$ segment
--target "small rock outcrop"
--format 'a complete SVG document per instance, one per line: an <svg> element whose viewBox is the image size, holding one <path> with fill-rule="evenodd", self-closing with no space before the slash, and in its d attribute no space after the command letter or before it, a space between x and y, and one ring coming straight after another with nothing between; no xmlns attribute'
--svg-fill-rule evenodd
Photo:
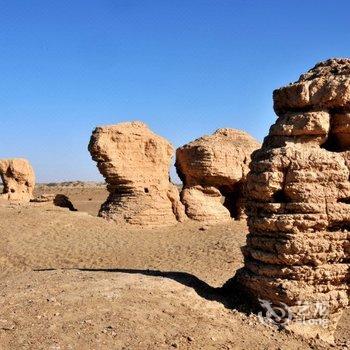
<svg viewBox="0 0 350 350"><path fill-rule="evenodd" d="M253 154L247 181L247 206L249 233L246 246L243 251L245 256L245 266L236 276L236 281L255 299L263 299L275 307L287 308L284 321L287 328L308 337L320 337L327 341L332 341L333 333L344 308L348 305L350 248L350 98L350 59L332 59L318 64L295 83L274 91L274 108L278 118L265 139L262 148Z"/></svg>
<svg viewBox="0 0 350 350"><path fill-rule="evenodd" d="M255 150L260 147L259 143L247 133L239 130L225 128L219 129L213 134L209 136L204 136L177 149L176 154L176 165L177 172L184 185L181 195L181 199L185 207L186 213L191 219L208 222L220 222L231 219L233 217L237 219L244 217L244 205L243 201L242 190L249 167L251 153Z"/></svg>
<svg viewBox="0 0 350 350"><path fill-rule="evenodd" d="M29 162L25 159L17 158L12 159L0 159L0 175L3 185L3 192L0 196L0 199L5 200L21 203L26 203L30 201L33 197L33 193L35 185L35 176L34 171L32 167Z"/></svg>
<svg viewBox="0 0 350 350"><path fill-rule="evenodd" d="M73 204L70 200L69 197L63 194L40 194L42 195L38 196L31 200L31 202L36 203L47 203L52 204L56 206L69 209L71 211L77 211Z"/></svg>
<svg viewBox="0 0 350 350"><path fill-rule="evenodd" d="M99 170L107 182L107 188L110 194L107 200L101 207L99 215L117 222L141 225L159 226L170 225L185 219L184 208L180 201L178 189L170 182L169 173L170 162L173 154L173 148L167 140L153 133L143 122L129 122L110 126L98 127L93 132L89 146L89 151L96 162Z"/></svg>

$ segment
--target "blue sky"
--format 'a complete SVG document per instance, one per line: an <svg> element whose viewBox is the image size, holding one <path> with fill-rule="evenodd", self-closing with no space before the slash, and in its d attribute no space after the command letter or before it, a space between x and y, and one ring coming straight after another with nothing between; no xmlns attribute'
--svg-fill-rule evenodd
<svg viewBox="0 0 350 350"><path fill-rule="evenodd" d="M299 75L319 61L332 57L349 57L350 53L349 1L330 0L99 0L0 0L0 157L27 157L34 166L38 181L85 180L97 180L102 179L87 150L87 145L94 126L142 119L154 131L170 140L176 147L223 126L246 130L261 141L275 117L272 108L272 90L298 79Z"/></svg>

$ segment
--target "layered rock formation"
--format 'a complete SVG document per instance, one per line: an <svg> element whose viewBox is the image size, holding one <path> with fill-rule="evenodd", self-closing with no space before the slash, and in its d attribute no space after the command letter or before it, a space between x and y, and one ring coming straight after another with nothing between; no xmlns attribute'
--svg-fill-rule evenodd
<svg viewBox="0 0 350 350"><path fill-rule="evenodd" d="M178 189L169 181L169 168L174 149L167 140L151 132L146 125L140 122L129 122L115 125L95 128L88 147L93 159L97 162L98 169L105 178L107 183L107 188L110 194L106 202L102 205L99 215L117 222L142 225L149 225L156 226L173 224L185 218L184 208L180 201Z"/></svg>
<svg viewBox="0 0 350 350"><path fill-rule="evenodd" d="M21 203L25 203L30 201L33 196L33 192L35 185L35 175L33 169L30 164L26 159L17 158L13 159L6 159L0 160L0 175L3 185L3 192L0 196L0 199Z"/></svg>
<svg viewBox="0 0 350 350"><path fill-rule="evenodd" d="M282 321L288 328L307 336L319 336L328 341L332 341L333 332L343 310L348 304L350 248L349 232L350 228L350 134L350 59L333 59L318 64L295 83L274 91L274 108L278 118L265 139L262 148L253 154L250 173L247 177L247 206L249 233L244 251L245 267L237 275L238 282L256 300L260 298L272 303L274 307L283 307L288 309Z"/></svg>
<svg viewBox="0 0 350 350"><path fill-rule="evenodd" d="M225 129L219 129L213 134L209 136L204 136L177 149L176 154L176 166L178 174L183 182L184 187L181 193L181 199L185 206L186 213L191 219L208 222L218 222L229 220L233 217L240 220L244 215L244 206L242 192L242 188L249 169L250 156L253 151L260 147L260 144L248 134L242 131L227 128Z"/></svg>

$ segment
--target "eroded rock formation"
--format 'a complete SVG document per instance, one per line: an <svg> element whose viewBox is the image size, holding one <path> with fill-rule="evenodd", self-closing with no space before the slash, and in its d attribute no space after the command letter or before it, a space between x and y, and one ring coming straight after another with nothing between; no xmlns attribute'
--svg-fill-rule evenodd
<svg viewBox="0 0 350 350"><path fill-rule="evenodd" d="M3 185L3 192L0 196L0 199L21 203L25 203L30 201L33 196L33 192L35 185L35 177L33 169L30 164L26 159L17 158L13 159L4 159L0 160L0 175Z"/></svg>
<svg viewBox="0 0 350 350"><path fill-rule="evenodd" d="M260 144L248 134L242 131L227 128L225 129L219 129L213 134L209 136L204 136L177 149L176 154L176 166L178 174L183 182L184 187L181 193L181 199L185 206L186 214L192 219L200 221L213 222L220 222L234 218L239 219L244 216L244 206L242 194L242 187L249 169L250 156L253 151L260 147Z"/></svg>
<svg viewBox="0 0 350 350"><path fill-rule="evenodd" d="M286 305L293 316L291 322L286 322L287 327L306 336L318 336L328 341L332 341L333 332L344 308L348 305L349 282L350 224L350 137L350 59L333 59L318 64L295 83L274 91L274 108L278 118L265 139L262 148L253 153L250 172L247 178L247 206L249 233L244 251L245 267L237 275L238 282L256 301L259 297L277 306Z"/></svg>
<svg viewBox="0 0 350 350"><path fill-rule="evenodd" d="M105 178L108 185L109 196L106 202L102 205L99 215L117 222L142 225L149 225L156 226L173 224L185 218L184 208L180 201L178 189L169 181L169 168L174 149L167 140L151 132L145 124L140 122L131 122L96 128L92 135L89 146L89 150L101 173Z"/></svg>

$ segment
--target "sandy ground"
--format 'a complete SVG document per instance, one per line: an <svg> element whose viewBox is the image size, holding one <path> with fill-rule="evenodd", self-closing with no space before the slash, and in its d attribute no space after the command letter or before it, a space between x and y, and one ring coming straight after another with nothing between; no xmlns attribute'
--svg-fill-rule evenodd
<svg viewBox="0 0 350 350"><path fill-rule="evenodd" d="M243 265L240 247L244 244L247 227L243 221L213 226L203 232L200 224L191 222L161 229L148 229L120 227L95 216L101 203L108 194L102 186L63 186L37 189L43 192L63 193L69 196L78 211L74 212L48 205L10 206L0 206L0 349L232 349L347 349L350 345L350 314L346 311L339 325L336 335L336 345L330 346L317 340L309 341L260 323L256 315L252 314L234 295L226 294L220 287Z"/></svg>

